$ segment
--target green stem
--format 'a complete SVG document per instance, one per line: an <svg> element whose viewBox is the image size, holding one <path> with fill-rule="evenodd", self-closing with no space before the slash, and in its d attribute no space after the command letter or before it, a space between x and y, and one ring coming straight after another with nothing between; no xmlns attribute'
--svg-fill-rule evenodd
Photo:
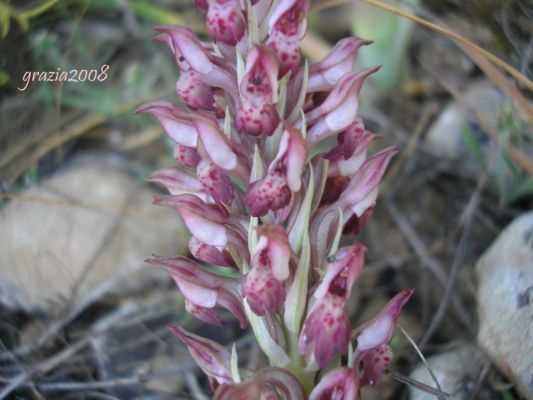
<svg viewBox="0 0 533 400"><path fill-rule="evenodd" d="M289 356L291 360L291 364L288 366L288 370L299 380L308 396L314 388L314 379L315 373L305 371L305 367L303 361L303 359L298 352L298 335L293 333L286 329L286 336L288 339L288 350Z"/></svg>

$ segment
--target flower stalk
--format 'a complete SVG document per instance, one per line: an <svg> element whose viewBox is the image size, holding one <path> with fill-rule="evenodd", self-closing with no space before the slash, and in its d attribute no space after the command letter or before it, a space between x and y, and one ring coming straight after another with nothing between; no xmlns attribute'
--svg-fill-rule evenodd
<svg viewBox="0 0 533 400"><path fill-rule="evenodd" d="M200 320L223 328L233 317L243 330L249 326L271 365L253 373L238 369L237 353L175 325L170 328L208 376L216 399L355 399L363 385L375 386L393 357L389 344L400 312L412 294L412 290L401 291L373 320L353 331L345 308L364 266L365 247L360 242L339 249L341 235L363 230L377 200L380 180L397 149L393 146L368 157L368 147L375 137L357 116L359 91L366 78L379 68L354 70L355 59L360 49L372 42L357 38L342 39L321 62L309 65L302 63L299 43L306 31L310 0L194 0L195 7L205 13L210 41L201 41L190 29L180 26L159 26L155 40L169 46L180 72L176 87L181 106L162 101L146 104L137 110L152 115L162 126L175 146L174 155L178 165L154 173L149 180L164 185L170 194L156 197L155 203L176 209L192 234L189 244L191 258L181 256L166 258L154 256L147 261L168 271L186 300L186 311ZM348 365L340 360L351 348Z"/></svg>

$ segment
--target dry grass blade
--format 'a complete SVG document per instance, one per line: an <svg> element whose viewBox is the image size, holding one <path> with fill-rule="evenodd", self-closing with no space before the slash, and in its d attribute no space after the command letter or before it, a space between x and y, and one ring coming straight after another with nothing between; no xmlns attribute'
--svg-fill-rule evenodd
<svg viewBox="0 0 533 400"><path fill-rule="evenodd" d="M414 380L408 377L398 373L390 370L386 373L392 378L397 381L416 388L418 389L434 395L438 398L446 400L450 398L450 395L439 390L429 386L425 384Z"/></svg>
<svg viewBox="0 0 533 400"><path fill-rule="evenodd" d="M433 317L430 324L419 343L420 347L424 347L438 328L443 319L448 307L448 305L453 295L453 288L459 272L459 268L462 264L466 253L466 247L470 240L473 218L478 206L480 195L485 183L485 179L481 178L477 187L465 209L463 216L465 221L463 231L460 237L450 271L444 294L438 308Z"/></svg>
<svg viewBox="0 0 533 400"><path fill-rule="evenodd" d="M435 104L429 103L423 110L418 122L417 123L413 132L405 149L400 153L399 158L391 167L382 185L385 187L391 184L406 162L407 160L411 159L413 153L416 149L422 134L433 117L437 110Z"/></svg>
<svg viewBox="0 0 533 400"><path fill-rule="evenodd" d="M445 288L448 282L448 278L443 265L434 257L430 253L426 245L419 234L391 199L385 194L383 204L402 234L404 235L410 245L413 249L420 260L421 265L428 270L434 276L441 287ZM451 303L457 317L470 334L475 334L474 330L472 326L472 318L467 310L463 305L458 297L451 297Z"/></svg>
<svg viewBox="0 0 533 400"><path fill-rule="evenodd" d="M301 42L301 48L303 53L308 57L310 61L315 62L319 61L327 55L330 51L331 47L325 40L309 31Z"/></svg>
<svg viewBox="0 0 533 400"><path fill-rule="evenodd" d="M40 142L32 149L34 142L30 139L28 143L17 146L17 150L20 154L31 149L31 153L26 157L17 157L18 162L9 163L14 157L10 149L7 149L4 155L0 159L0 175L6 175L7 184L10 184L25 171L40 160L44 156L66 142L82 135L89 130L105 122L111 118L134 109L140 104L156 99L166 97L174 92L167 89L158 91L136 100L124 103L109 113L92 113L85 116L65 127L64 131L60 129L56 130L61 132L50 135L47 139Z"/></svg>
<svg viewBox="0 0 533 400"><path fill-rule="evenodd" d="M419 348L414 341L406 331L402 327L398 325L398 327L409 342L413 347L417 353L423 364L424 364L436 385L438 390L439 391L444 394L444 393L440 384L436 376L433 371L430 367L422 353ZM436 396L443 399L447 399L447 394L446 396L442 395L438 395Z"/></svg>
<svg viewBox="0 0 533 400"><path fill-rule="evenodd" d="M533 90L533 82L517 70L489 52L455 32L451 30L428 21L409 12L377 0L359 0L363 2L411 20L422 26L442 34L453 40L455 42L463 46L459 46L464 50L463 45L506 71L523 84L530 90ZM312 9L313 12L351 2L355 0L327 0L320 3ZM465 53L470 56L470 51ZM477 63L476 59L472 60Z"/></svg>

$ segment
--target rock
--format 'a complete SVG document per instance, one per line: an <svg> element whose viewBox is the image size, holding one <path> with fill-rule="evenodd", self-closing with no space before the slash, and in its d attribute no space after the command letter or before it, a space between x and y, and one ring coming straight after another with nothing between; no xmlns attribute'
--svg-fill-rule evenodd
<svg viewBox="0 0 533 400"><path fill-rule="evenodd" d="M0 301L12 309L53 314L60 312L67 306L84 301L92 296L96 298L108 290L120 291L138 289L154 279L167 279L167 274L145 265L143 260L152 254L170 255L185 251L188 238L184 226L175 212L152 204L153 191L115 167L108 166L94 160L66 168L37 185L26 190L0 210Z"/></svg>
<svg viewBox="0 0 533 400"><path fill-rule="evenodd" d="M479 284L477 296L479 320L478 340L480 344L504 373L512 380L523 395L529 400L533 399L533 211L519 217L508 226L478 261L476 268Z"/></svg>
<svg viewBox="0 0 533 400"><path fill-rule="evenodd" d="M454 100L444 109L429 129L424 141L430 151L437 156L452 160L469 160L470 165L475 165L475 161L470 155L463 138L465 129L470 129L484 148L485 155L492 158L497 146L490 144L488 137L479 130L477 121L471 110L465 108L463 104L458 101ZM465 101L477 113L482 115L487 126L498 132L498 123L505 101L503 95L488 81L482 80L469 84L462 93ZM488 161L486 165L492 165Z"/></svg>
<svg viewBox="0 0 533 400"><path fill-rule="evenodd" d="M489 388L478 388L477 382L485 367L488 363L480 350L475 345L462 345L453 350L433 356L427 359L427 362L437 379L441 387L441 390L450 395L449 400L469 400L476 394L479 399L493 398L488 395ZM437 387L426 366L421 362L411 374L410 378L433 388ZM435 400L437 397L433 394L427 392L410 386L410 400Z"/></svg>

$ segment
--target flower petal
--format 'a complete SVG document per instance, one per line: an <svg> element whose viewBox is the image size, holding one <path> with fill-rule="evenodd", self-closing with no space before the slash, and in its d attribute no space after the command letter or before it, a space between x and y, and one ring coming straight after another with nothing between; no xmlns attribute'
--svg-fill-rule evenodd
<svg viewBox="0 0 533 400"><path fill-rule="evenodd" d="M170 103L162 101L158 101L143 105L134 112L138 113L142 113L146 112L151 114L162 126L171 139L182 145L190 147L195 147L197 142L198 136L196 129L189 120L189 116L185 113L181 111Z"/></svg>
<svg viewBox="0 0 533 400"><path fill-rule="evenodd" d="M321 378L318 384L313 390L310 395L309 400L354 400L357 398L359 391L359 378L356 371L350 368L341 368L335 369L329 372Z"/></svg>
<svg viewBox="0 0 533 400"><path fill-rule="evenodd" d="M310 65L309 70L308 93L331 90L341 77L348 73L353 71L355 62L359 48L373 42L354 37L350 37L339 40L324 59L317 63Z"/></svg>
<svg viewBox="0 0 533 400"><path fill-rule="evenodd" d="M388 345L383 344L375 348L366 352L362 359L364 373L361 382L361 386L375 386L390 364L392 359L392 351Z"/></svg>
<svg viewBox="0 0 533 400"><path fill-rule="evenodd" d="M206 22L209 35L215 43L219 41L228 45L233 46L237 44L244 35L246 30L246 22L243 14L240 8L240 4L238 0L215 1L209 0L209 5Z"/></svg>
<svg viewBox="0 0 533 400"><path fill-rule="evenodd" d="M392 337L396 324L396 322L399 317L403 307L414 293L414 288L402 291L389 301L376 317L366 323L361 327L356 330L360 332L357 338L357 344L356 355L360 355L367 351L375 348L383 344L388 344Z"/></svg>
<svg viewBox="0 0 533 400"><path fill-rule="evenodd" d="M216 122L210 119L198 116L194 116L193 123L196 128L201 141L207 153L213 162L221 168L229 171L235 169L237 166L237 157L235 153L232 149L227 139L218 127Z"/></svg>
<svg viewBox="0 0 533 400"><path fill-rule="evenodd" d="M188 332L177 325L171 325L167 327L173 334L185 344L191 356L202 370L209 376L213 378L220 384L226 384L232 382L230 366L231 355L229 351L219 344L213 341Z"/></svg>

